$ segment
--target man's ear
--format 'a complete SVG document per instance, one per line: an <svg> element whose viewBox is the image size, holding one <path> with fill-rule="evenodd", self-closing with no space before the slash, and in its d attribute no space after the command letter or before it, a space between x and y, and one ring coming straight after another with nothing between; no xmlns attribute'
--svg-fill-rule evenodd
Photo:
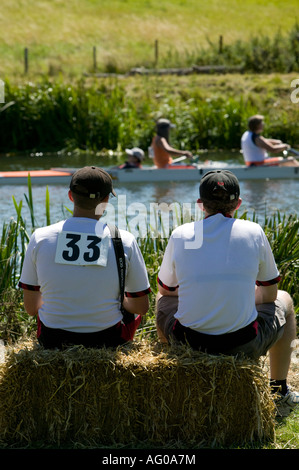
<svg viewBox="0 0 299 470"><path fill-rule="evenodd" d="M202 200L199 198L198 197L197 201L196 201L201 211L205 211Z"/></svg>
<svg viewBox="0 0 299 470"><path fill-rule="evenodd" d="M242 199L240 198L239 198L237 206L235 210L236 210L240 207L242 203Z"/></svg>
<svg viewBox="0 0 299 470"><path fill-rule="evenodd" d="M74 202L71 190L68 191L68 196L71 201Z"/></svg>

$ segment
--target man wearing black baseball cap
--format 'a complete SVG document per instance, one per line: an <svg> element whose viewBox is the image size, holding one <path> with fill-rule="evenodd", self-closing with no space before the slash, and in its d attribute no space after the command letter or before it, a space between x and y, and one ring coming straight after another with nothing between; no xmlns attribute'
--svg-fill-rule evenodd
<svg viewBox="0 0 299 470"><path fill-rule="evenodd" d="M158 275L159 291L157 303L157 328L160 339L165 342L175 341L188 343L192 347L209 353L234 355L240 353L256 359L270 351L270 379L273 390L279 391L278 412L281 416L287 415L291 409L299 403L299 393L288 390L287 379L292 350L292 343L296 336L296 323L292 299L288 293L277 288L280 277L268 240L260 225L251 221L234 218L235 212L241 205L239 182L232 172L225 170L214 170L204 175L200 182L198 203L202 206L205 216L203 220L182 225L174 230L169 240ZM202 244L191 244L200 232Z"/></svg>
<svg viewBox="0 0 299 470"><path fill-rule="evenodd" d="M76 171L71 178L68 195L74 205L72 217L49 226L36 229L31 238L27 249L19 284L24 293L24 304L28 315L38 316L38 341L46 348L61 348L65 345L81 344L87 347L115 347L132 338L143 314L147 312L149 304L148 299L150 288L144 261L136 241L132 234L124 230L119 230L125 258L127 262L124 287L125 293L122 305L130 313L138 315L129 326L122 323L123 315L121 309L120 283L116 256L109 227L100 220L111 194L116 196L110 175L103 169L93 166L87 166Z"/></svg>
<svg viewBox="0 0 299 470"><path fill-rule="evenodd" d="M241 205L239 182L235 175L231 172L227 170L214 170L205 174L201 180L200 187L200 199L208 213L216 213L218 212L230 214L232 212L234 213L237 208Z"/></svg>
<svg viewBox="0 0 299 470"><path fill-rule="evenodd" d="M97 203L104 200L110 193L115 196L117 196L113 188L112 180L109 174L104 170L100 168L93 166L86 166L76 171L72 176L70 184L70 188L71 192L82 197L83 204L89 199L93 200Z"/></svg>

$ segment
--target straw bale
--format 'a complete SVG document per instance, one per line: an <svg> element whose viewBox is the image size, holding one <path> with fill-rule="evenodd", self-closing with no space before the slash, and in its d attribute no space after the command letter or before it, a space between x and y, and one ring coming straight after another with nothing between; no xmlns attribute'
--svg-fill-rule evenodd
<svg viewBox="0 0 299 470"><path fill-rule="evenodd" d="M272 440L274 436L274 407L265 375L260 365L246 359L222 356L213 356L194 351L187 347L166 347L150 341L134 342L116 349L86 349L82 347L70 347L63 351L47 351L30 341L7 350L5 360L0 367L0 442L7 444L27 444L40 443L58 446L73 443L113 446L121 444L132 445L142 442L153 445L166 446L171 442L185 443L190 446L211 445L241 445L247 442Z"/></svg>

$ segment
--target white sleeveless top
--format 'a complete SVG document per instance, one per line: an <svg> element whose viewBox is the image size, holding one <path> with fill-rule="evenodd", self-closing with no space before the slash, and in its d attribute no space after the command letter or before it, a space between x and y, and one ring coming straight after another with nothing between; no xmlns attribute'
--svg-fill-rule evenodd
<svg viewBox="0 0 299 470"><path fill-rule="evenodd" d="M245 162L263 162L268 156L268 154L266 150L259 147L254 143L254 133L250 131L246 131L243 135L241 139L241 146L243 153L243 155Z"/></svg>

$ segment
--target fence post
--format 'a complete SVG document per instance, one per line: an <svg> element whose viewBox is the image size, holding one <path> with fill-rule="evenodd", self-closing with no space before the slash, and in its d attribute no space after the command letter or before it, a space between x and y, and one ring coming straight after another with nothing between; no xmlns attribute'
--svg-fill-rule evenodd
<svg viewBox="0 0 299 470"><path fill-rule="evenodd" d="M220 35L219 40L219 53L220 55L223 51L223 37L224 36Z"/></svg>
<svg viewBox="0 0 299 470"><path fill-rule="evenodd" d="M93 46L93 68L96 73L97 65L96 49L96 46Z"/></svg>
<svg viewBox="0 0 299 470"><path fill-rule="evenodd" d="M155 43L155 64L156 66L158 62L159 50L158 45L158 41L156 38Z"/></svg>
<svg viewBox="0 0 299 470"><path fill-rule="evenodd" d="M24 73L26 74L28 73L29 63L29 55L27 46L24 50Z"/></svg>

